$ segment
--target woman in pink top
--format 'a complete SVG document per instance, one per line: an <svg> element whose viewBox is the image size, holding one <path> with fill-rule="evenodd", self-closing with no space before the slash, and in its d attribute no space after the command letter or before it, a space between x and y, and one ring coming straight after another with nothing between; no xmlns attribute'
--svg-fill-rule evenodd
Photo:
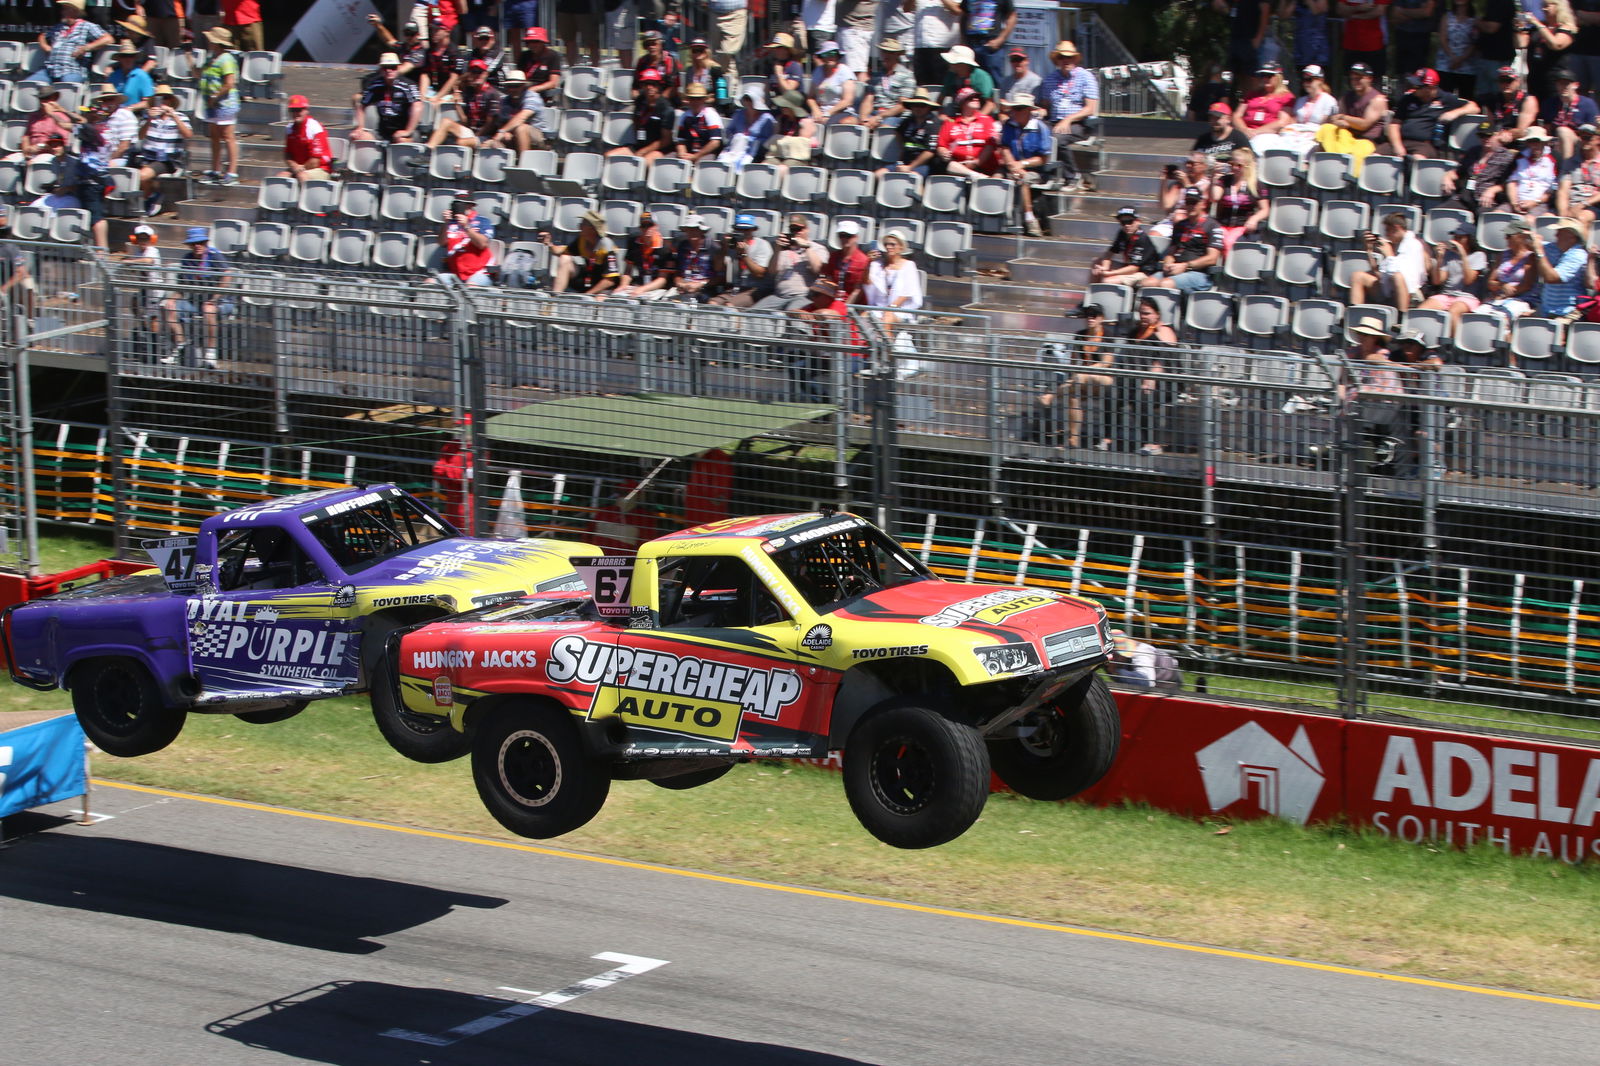
<svg viewBox="0 0 1600 1066"><path fill-rule="evenodd" d="M1278 132L1293 120L1291 109L1295 98L1285 87L1281 67L1275 63L1262 64L1257 74L1259 80L1257 88L1242 99L1235 112L1236 121L1244 133L1250 137Z"/></svg>

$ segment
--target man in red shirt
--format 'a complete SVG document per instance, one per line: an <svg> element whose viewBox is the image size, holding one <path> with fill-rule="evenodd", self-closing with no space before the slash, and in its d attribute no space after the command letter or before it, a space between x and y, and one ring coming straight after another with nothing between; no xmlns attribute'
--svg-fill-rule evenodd
<svg viewBox="0 0 1600 1066"><path fill-rule="evenodd" d="M1387 43L1385 31L1385 10L1392 0L1340 0L1336 5L1336 16L1345 20L1343 34L1343 55L1346 71L1354 64L1361 63L1371 68L1375 83L1381 83L1387 71Z"/></svg>
<svg viewBox="0 0 1600 1066"><path fill-rule="evenodd" d="M475 202L464 194L458 194L453 201L440 237L445 256L447 275L461 284L469 286L488 286L494 284L488 269L495 265L495 255L491 243L494 233L493 224L475 211Z"/></svg>
<svg viewBox="0 0 1600 1066"><path fill-rule="evenodd" d="M985 101L974 89L964 88L957 95L959 112L957 117L946 123L940 133L936 153L947 173L957 175L992 175L999 170L999 127L992 116L980 113Z"/></svg>
<svg viewBox="0 0 1600 1066"><path fill-rule="evenodd" d="M855 322L850 319L847 305L838 286L827 277L820 277L809 287L806 303L794 313L809 326L812 335L823 347L803 350L792 356L788 369L790 402L825 402L831 393L830 382L835 352L842 348L845 354L859 359L865 356L864 340ZM860 363L848 367L851 372L860 368Z"/></svg>
<svg viewBox="0 0 1600 1066"><path fill-rule="evenodd" d="M222 0L223 24L231 35L234 47L240 51L264 51L263 23L259 0Z"/></svg>
<svg viewBox="0 0 1600 1066"><path fill-rule="evenodd" d="M870 260L858 245L861 231L859 223L846 219L837 223L834 230L837 246L830 256L820 275L835 283L840 301L847 304L862 302L862 295Z"/></svg>
<svg viewBox="0 0 1600 1066"><path fill-rule="evenodd" d="M294 95L287 101L292 120L286 137L284 152L286 169L278 176L300 179L326 179L330 177L332 154L328 134L320 122L311 115L308 99L302 95Z"/></svg>

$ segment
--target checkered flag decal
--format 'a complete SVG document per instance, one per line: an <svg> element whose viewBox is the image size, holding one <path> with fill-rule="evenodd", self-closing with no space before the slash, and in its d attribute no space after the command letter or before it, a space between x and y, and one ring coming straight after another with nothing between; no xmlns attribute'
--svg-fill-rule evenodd
<svg viewBox="0 0 1600 1066"><path fill-rule="evenodd" d="M233 626L209 624L192 632L191 642L193 658L211 658L220 657L226 648Z"/></svg>

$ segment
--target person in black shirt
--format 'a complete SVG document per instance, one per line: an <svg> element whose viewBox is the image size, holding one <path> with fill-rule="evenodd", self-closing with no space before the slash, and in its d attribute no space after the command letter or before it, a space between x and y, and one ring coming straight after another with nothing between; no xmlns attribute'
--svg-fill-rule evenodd
<svg viewBox="0 0 1600 1066"><path fill-rule="evenodd" d="M511 65L507 51L497 47L495 32L487 26L480 26L474 33L472 48L461 56L458 63L458 73L463 76L473 62L485 63L489 84L499 87L504 71Z"/></svg>
<svg viewBox="0 0 1600 1066"><path fill-rule="evenodd" d="M1226 162L1237 148L1250 148L1250 140L1245 134L1234 127L1232 110L1226 102L1220 101L1211 106L1208 115L1210 130L1196 138L1190 151L1203 153L1214 163Z"/></svg>
<svg viewBox="0 0 1600 1066"><path fill-rule="evenodd" d="M1120 207L1115 216L1120 230L1105 253L1091 265L1090 279L1092 283L1108 282L1136 287L1161 273L1160 257L1149 235L1143 229L1137 210L1131 205Z"/></svg>
<svg viewBox="0 0 1600 1066"><path fill-rule="evenodd" d="M1393 119L1387 124L1385 141L1391 155L1418 158L1436 158L1439 153L1435 140L1436 129L1447 128L1456 118L1477 113L1478 107L1473 101L1463 101L1457 95L1440 90L1440 74L1432 68L1423 68L1410 77L1414 87L1390 101Z"/></svg>
<svg viewBox="0 0 1600 1066"><path fill-rule="evenodd" d="M633 155L648 160L673 153L674 109L662 95L663 79L659 71L648 67L638 74L635 87L638 94L635 105L632 143L614 148L607 154L614 156Z"/></svg>
<svg viewBox="0 0 1600 1066"><path fill-rule="evenodd" d="M1236 77L1250 76L1258 67L1258 54L1271 18L1270 3L1266 0L1211 0L1212 8L1229 19L1228 67Z"/></svg>
<svg viewBox="0 0 1600 1066"><path fill-rule="evenodd" d="M1492 91L1499 70L1513 62L1517 50L1514 32L1520 8L1517 0L1487 0L1477 26L1475 49L1478 74L1478 90L1480 94Z"/></svg>
<svg viewBox="0 0 1600 1066"><path fill-rule="evenodd" d="M1514 139L1519 140L1524 132L1536 122L1539 102L1536 97L1524 90L1521 79L1513 67L1504 66L1498 69L1496 76L1499 88L1480 97L1479 102L1480 111L1487 116L1491 130L1508 129L1513 131Z"/></svg>
<svg viewBox="0 0 1600 1066"><path fill-rule="evenodd" d="M900 102L909 112L896 129L896 137L900 144L900 162L891 168L882 168L876 173L880 176L891 169L897 172L914 172L927 176L937 162L936 151L939 135L945 121L944 116L936 110L937 105L921 88Z"/></svg>
<svg viewBox="0 0 1600 1066"><path fill-rule="evenodd" d="M1206 197L1192 187L1185 193L1184 206L1174 212L1174 226L1171 240L1161 264L1163 276L1146 282L1149 287L1178 289L1187 293L1211 288L1210 271L1221 262L1225 241L1221 228L1208 214Z"/></svg>
<svg viewBox="0 0 1600 1066"><path fill-rule="evenodd" d="M523 49L519 65L526 77L531 91L537 93L546 106L554 106L558 103L559 87L561 80L562 61L558 53L548 47L548 31L542 27L532 27L523 34Z"/></svg>
<svg viewBox="0 0 1600 1066"><path fill-rule="evenodd" d="M430 43L422 34L417 22L408 22L404 25L402 37L396 38L385 26L380 15L375 13L367 15L367 20L373 27L385 49L396 53L401 59L399 76L417 84L426 63Z"/></svg>
<svg viewBox="0 0 1600 1066"><path fill-rule="evenodd" d="M408 81L398 78L399 57L393 53L384 53L380 58L379 70L365 81L354 101L354 126L350 135L352 140L366 140L379 139L395 143L412 141L423 110L418 89ZM366 110L373 107L377 117L376 131L366 128Z"/></svg>
<svg viewBox="0 0 1600 1066"><path fill-rule="evenodd" d="M460 53L450 42L450 30L435 23L433 30L431 47L425 52L420 71L416 79L422 98L429 102L437 102L450 93L459 82Z"/></svg>

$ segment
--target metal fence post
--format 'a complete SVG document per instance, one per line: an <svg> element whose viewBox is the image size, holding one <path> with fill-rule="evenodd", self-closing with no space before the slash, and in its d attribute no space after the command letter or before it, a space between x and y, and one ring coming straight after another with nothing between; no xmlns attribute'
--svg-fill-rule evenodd
<svg viewBox="0 0 1600 1066"><path fill-rule="evenodd" d="M113 278L102 262L96 260L103 286L107 369L107 454L113 498L112 528L114 558L126 558L131 552L128 533L127 473L122 460L122 440L127 421L127 414L119 382L122 371L122 337L125 327L117 315L118 293Z"/></svg>
<svg viewBox="0 0 1600 1066"><path fill-rule="evenodd" d="M1365 584L1367 565L1363 520L1367 473L1361 453L1362 443L1357 406L1347 406L1338 413L1339 453L1341 580L1340 604L1342 648L1338 698L1340 711L1345 718L1361 717L1365 710Z"/></svg>
<svg viewBox="0 0 1600 1066"><path fill-rule="evenodd" d="M458 305L449 323L453 361L453 405L457 415L462 445L469 459L463 471L463 489L471 504L465 511L470 527L466 532L473 536L481 536L485 525L482 515L483 466L487 459L486 408L478 340L476 309L469 292L464 289L451 289Z"/></svg>

